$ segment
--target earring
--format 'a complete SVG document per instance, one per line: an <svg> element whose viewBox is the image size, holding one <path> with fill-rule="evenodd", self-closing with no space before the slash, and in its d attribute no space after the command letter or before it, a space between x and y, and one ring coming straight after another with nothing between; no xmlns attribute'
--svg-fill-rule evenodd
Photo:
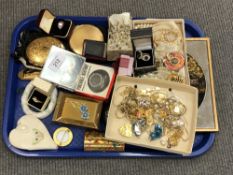
<svg viewBox="0 0 233 175"><path fill-rule="evenodd" d="M58 26L58 30L59 28L61 30L64 26L64 21L59 21L58 24L57 28Z"/></svg>

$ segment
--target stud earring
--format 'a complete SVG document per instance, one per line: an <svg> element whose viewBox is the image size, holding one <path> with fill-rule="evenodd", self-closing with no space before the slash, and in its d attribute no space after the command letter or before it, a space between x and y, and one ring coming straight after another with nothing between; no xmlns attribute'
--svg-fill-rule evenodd
<svg viewBox="0 0 233 175"><path fill-rule="evenodd" d="M58 29L60 29L60 30L64 27L64 23L65 22L62 21L58 22Z"/></svg>

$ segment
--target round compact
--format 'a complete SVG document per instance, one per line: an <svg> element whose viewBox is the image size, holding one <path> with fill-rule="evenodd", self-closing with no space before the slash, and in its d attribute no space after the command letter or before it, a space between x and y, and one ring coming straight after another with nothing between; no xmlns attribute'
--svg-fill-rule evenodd
<svg viewBox="0 0 233 175"><path fill-rule="evenodd" d="M45 37L41 37L36 39L29 43L29 44L26 49L26 55L28 59L29 62L35 66L43 67L44 64L46 60L50 49L53 45L61 48L65 48L64 47L63 43L59 40L53 37L47 36Z"/></svg>
<svg viewBox="0 0 233 175"><path fill-rule="evenodd" d="M89 25L85 24L83 25L79 25L75 27L71 36L69 40L69 44L71 49L76 53L82 55L83 47L84 40L91 40L100 41L104 41L104 37L103 34L99 28L93 25Z"/></svg>
<svg viewBox="0 0 233 175"><path fill-rule="evenodd" d="M54 141L57 145L62 147L65 146L69 145L73 139L73 134L71 130L69 128L65 127L61 127L57 129L56 130L53 135L53 139Z"/></svg>
<svg viewBox="0 0 233 175"><path fill-rule="evenodd" d="M99 69L94 71L90 74L90 75L88 79L88 86L92 91L97 93L100 92L101 92L106 89L109 84L110 80L109 74L104 70Z"/></svg>

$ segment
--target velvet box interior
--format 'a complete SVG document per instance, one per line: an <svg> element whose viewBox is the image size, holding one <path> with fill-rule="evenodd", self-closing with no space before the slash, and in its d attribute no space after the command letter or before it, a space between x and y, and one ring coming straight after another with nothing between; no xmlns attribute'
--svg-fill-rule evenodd
<svg viewBox="0 0 233 175"><path fill-rule="evenodd" d="M133 45L135 58L135 73L138 73L143 72L143 73L155 70L156 68L155 61L153 44L152 39L152 28L146 28L142 29L137 29L131 30L131 37Z"/></svg>
<svg viewBox="0 0 233 175"><path fill-rule="evenodd" d="M39 27L40 28L45 32L48 34L61 38L65 38L68 37L71 32L72 26L72 20L66 19L59 19L54 16L51 12L46 9L42 10L41 11L37 22Z"/></svg>

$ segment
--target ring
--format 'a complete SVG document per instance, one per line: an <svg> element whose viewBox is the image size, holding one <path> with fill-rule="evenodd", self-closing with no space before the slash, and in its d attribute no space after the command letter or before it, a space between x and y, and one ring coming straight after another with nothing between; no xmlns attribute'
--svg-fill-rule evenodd
<svg viewBox="0 0 233 175"><path fill-rule="evenodd" d="M28 99L30 94L34 87L33 84L33 79L26 87L23 94L21 98L21 103L24 113L29 115L33 115L38 118L41 119L42 119L50 115L53 111L55 107L57 99L57 90L55 87L54 89L51 96L51 99L47 107L44 111L40 112L36 112L30 109L28 105L27 100Z"/></svg>
<svg viewBox="0 0 233 175"><path fill-rule="evenodd" d="M149 61L150 59L150 55L149 54L145 54L142 56L142 60L145 61Z"/></svg>
<svg viewBox="0 0 233 175"><path fill-rule="evenodd" d="M145 61L149 61L151 57L150 56L148 53L143 53L142 51L138 51L140 55L140 56L137 58L142 60Z"/></svg>

